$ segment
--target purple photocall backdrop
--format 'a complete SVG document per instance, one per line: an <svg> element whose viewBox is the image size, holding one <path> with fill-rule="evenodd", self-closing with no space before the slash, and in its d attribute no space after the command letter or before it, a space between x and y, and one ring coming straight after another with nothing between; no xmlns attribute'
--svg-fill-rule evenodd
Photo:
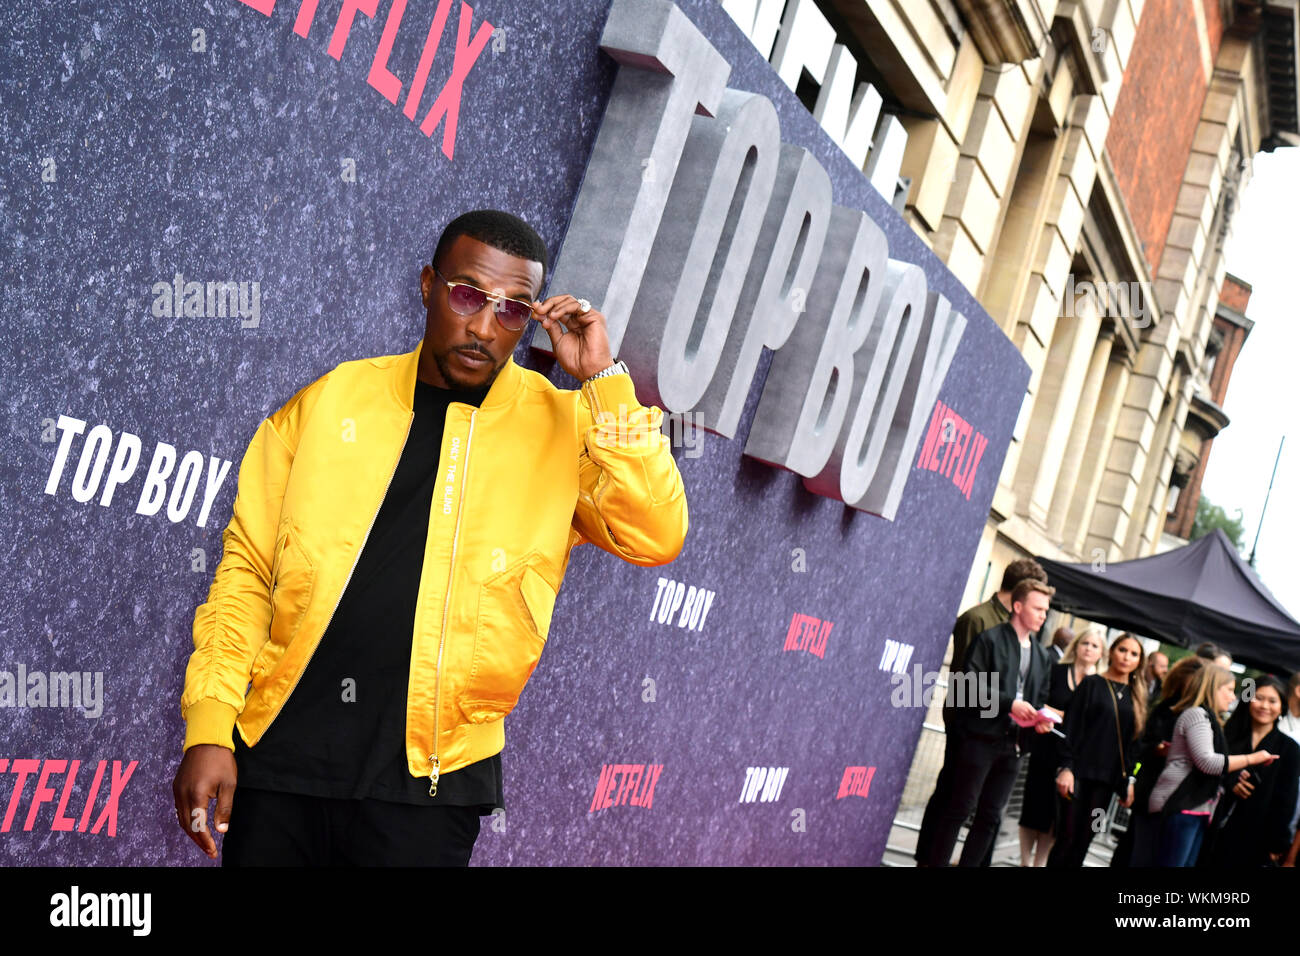
<svg viewBox="0 0 1300 956"><path fill-rule="evenodd" d="M324 0L306 39L293 32L298 0L281 0L269 17L244 0L102 4L15 0L0 7L0 255L4 255L0 366L8 422L0 455L0 608L0 862L7 864L208 864L177 824L170 787L184 739L179 702L195 607L205 599L233 503L238 465L259 422L303 386L346 359L410 351L424 331L417 279L444 223L467 208L499 207L523 216L558 252L618 67L598 46L609 0L477 1L471 17L501 30L466 74L451 159L443 151L444 120L427 138L419 122L451 75L460 3L451 10L414 122L402 112L437 2L410 1L387 64L403 87L395 106L366 81L391 5L356 18L339 60L327 53L342 0ZM782 140L808 148L831 174L836 204L864 210L888 233L891 258L912 261L969 321L939 398L989 440L968 498L945 474L913 465L896 521L887 521L806 491L798 475L741 456L772 353L764 351L736 441L700 432L698 454L674 448L689 498L691 529L680 558L664 568L634 568L591 546L576 550L555 609L547 650L506 729L504 814L484 819L475 864L878 864L918 737L924 708L891 706L885 641L911 646L910 669L938 670L1028 378L1028 367L985 312L864 179L714 0L680 0L678 6L732 65L728 87L765 94L778 108ZM246 283L241 315L160 316L155 285L179 274L189 280ZM148 468L161 442L202 462L196 498L137 514ZM702 630L650 620L660 577L715 593ZM107 472L129 436L139 436L139 463L109 501L82 453L97 424L108 430ZM796 613L831 622L823 656L782 649ZM660 766L649 807L619 797L636 764ZM53 692L27 697L52 674L73 674L88 693L77 708ZM551 359L521 344L516 360L573 388ZM60 415L86 423L69 441L57 486L47 490L64 438ZM776 768L780 784L746 791L756 768ZM207 480L230 462L201 522ZM592 811L603 771L613 806Z"/></svg>

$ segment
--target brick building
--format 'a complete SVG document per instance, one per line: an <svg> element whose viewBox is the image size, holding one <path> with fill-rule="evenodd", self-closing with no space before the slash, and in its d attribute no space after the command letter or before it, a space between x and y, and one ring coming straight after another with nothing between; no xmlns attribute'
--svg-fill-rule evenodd
<svg viewBox="0 0 1300 956"><path fill-rule="evenodd" d="M1251 286L1231 274L1225 274L1205 354L1187 417L1170 481L1169 504L1160 551L1186 545L1196 518L1196 507L1201 498L1201 486L1215 436L1230 424L1223 407L1233 366L1254 323L1245 316L1245 308L1251 297Z"/></svg>
<svg viewBox="0 0 1300 956"><path fill-rule="evenodd" d="M1160 550L1178 547L1186 543L1193 527L1205 472L1214 438L1230 422L1223 408L1229 380L1238 354L1254 323L1245 314L1251 291L1250 285L1230 274L1225 274L1205 354L1182 435L1172 475L1167 515Z"/></svg>

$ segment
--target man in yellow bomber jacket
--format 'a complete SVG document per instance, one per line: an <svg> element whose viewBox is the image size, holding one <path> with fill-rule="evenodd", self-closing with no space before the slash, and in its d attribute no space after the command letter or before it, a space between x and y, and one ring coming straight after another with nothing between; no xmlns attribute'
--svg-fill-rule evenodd
<svg viewBox="0 0 1300 956"><path fill-rule="evenodd" d="M205 815L213 798L223 865L467 865L479 830L479 817L503 805L501 762L505 716L513 709L544 648L554 604L573 546L587 541L635 565L671 563L683 545L688 522L684 488L656 407L640 406L625 365L611 357L604 315L566 293L538 301L548 250L529 225L507 213L480 209L449 222L420 278L426 317L424 338L412 353L345 362L300 391L259 426L241 463L234 509L207 601L197 608L181 706L186 723L184 754L173 785L179 824L211 858L218 852ZM511 359L532 317L543 323L561 367L583 385L564 391Z"/></svg>

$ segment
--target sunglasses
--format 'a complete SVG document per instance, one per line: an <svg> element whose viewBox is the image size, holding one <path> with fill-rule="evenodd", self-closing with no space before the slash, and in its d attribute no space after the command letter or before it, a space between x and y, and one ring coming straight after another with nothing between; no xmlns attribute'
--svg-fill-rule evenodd
<svg viewBox="0 0 1300 956"><path fill-rule="evenodd" d="M453 311L464 316L473 315L482 310L490 299L493 303L494 316L504 329L513 332L521 330L533 316L533 308L531 303L494 294L467 283L449 281L434 267L435 274L448 286L448 302Z"/></svg>

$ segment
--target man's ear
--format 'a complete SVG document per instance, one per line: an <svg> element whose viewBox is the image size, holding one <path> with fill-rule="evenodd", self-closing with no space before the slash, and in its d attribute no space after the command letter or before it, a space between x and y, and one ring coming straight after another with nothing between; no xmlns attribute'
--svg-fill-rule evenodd
<svg viewBox="0 0 1300 956"><path fill-rule="evenodd" d="M421 297L426 310L429 306L432 293L433 281L435 274L431 266L426 264L421 270L420 279Z"/></svg>

